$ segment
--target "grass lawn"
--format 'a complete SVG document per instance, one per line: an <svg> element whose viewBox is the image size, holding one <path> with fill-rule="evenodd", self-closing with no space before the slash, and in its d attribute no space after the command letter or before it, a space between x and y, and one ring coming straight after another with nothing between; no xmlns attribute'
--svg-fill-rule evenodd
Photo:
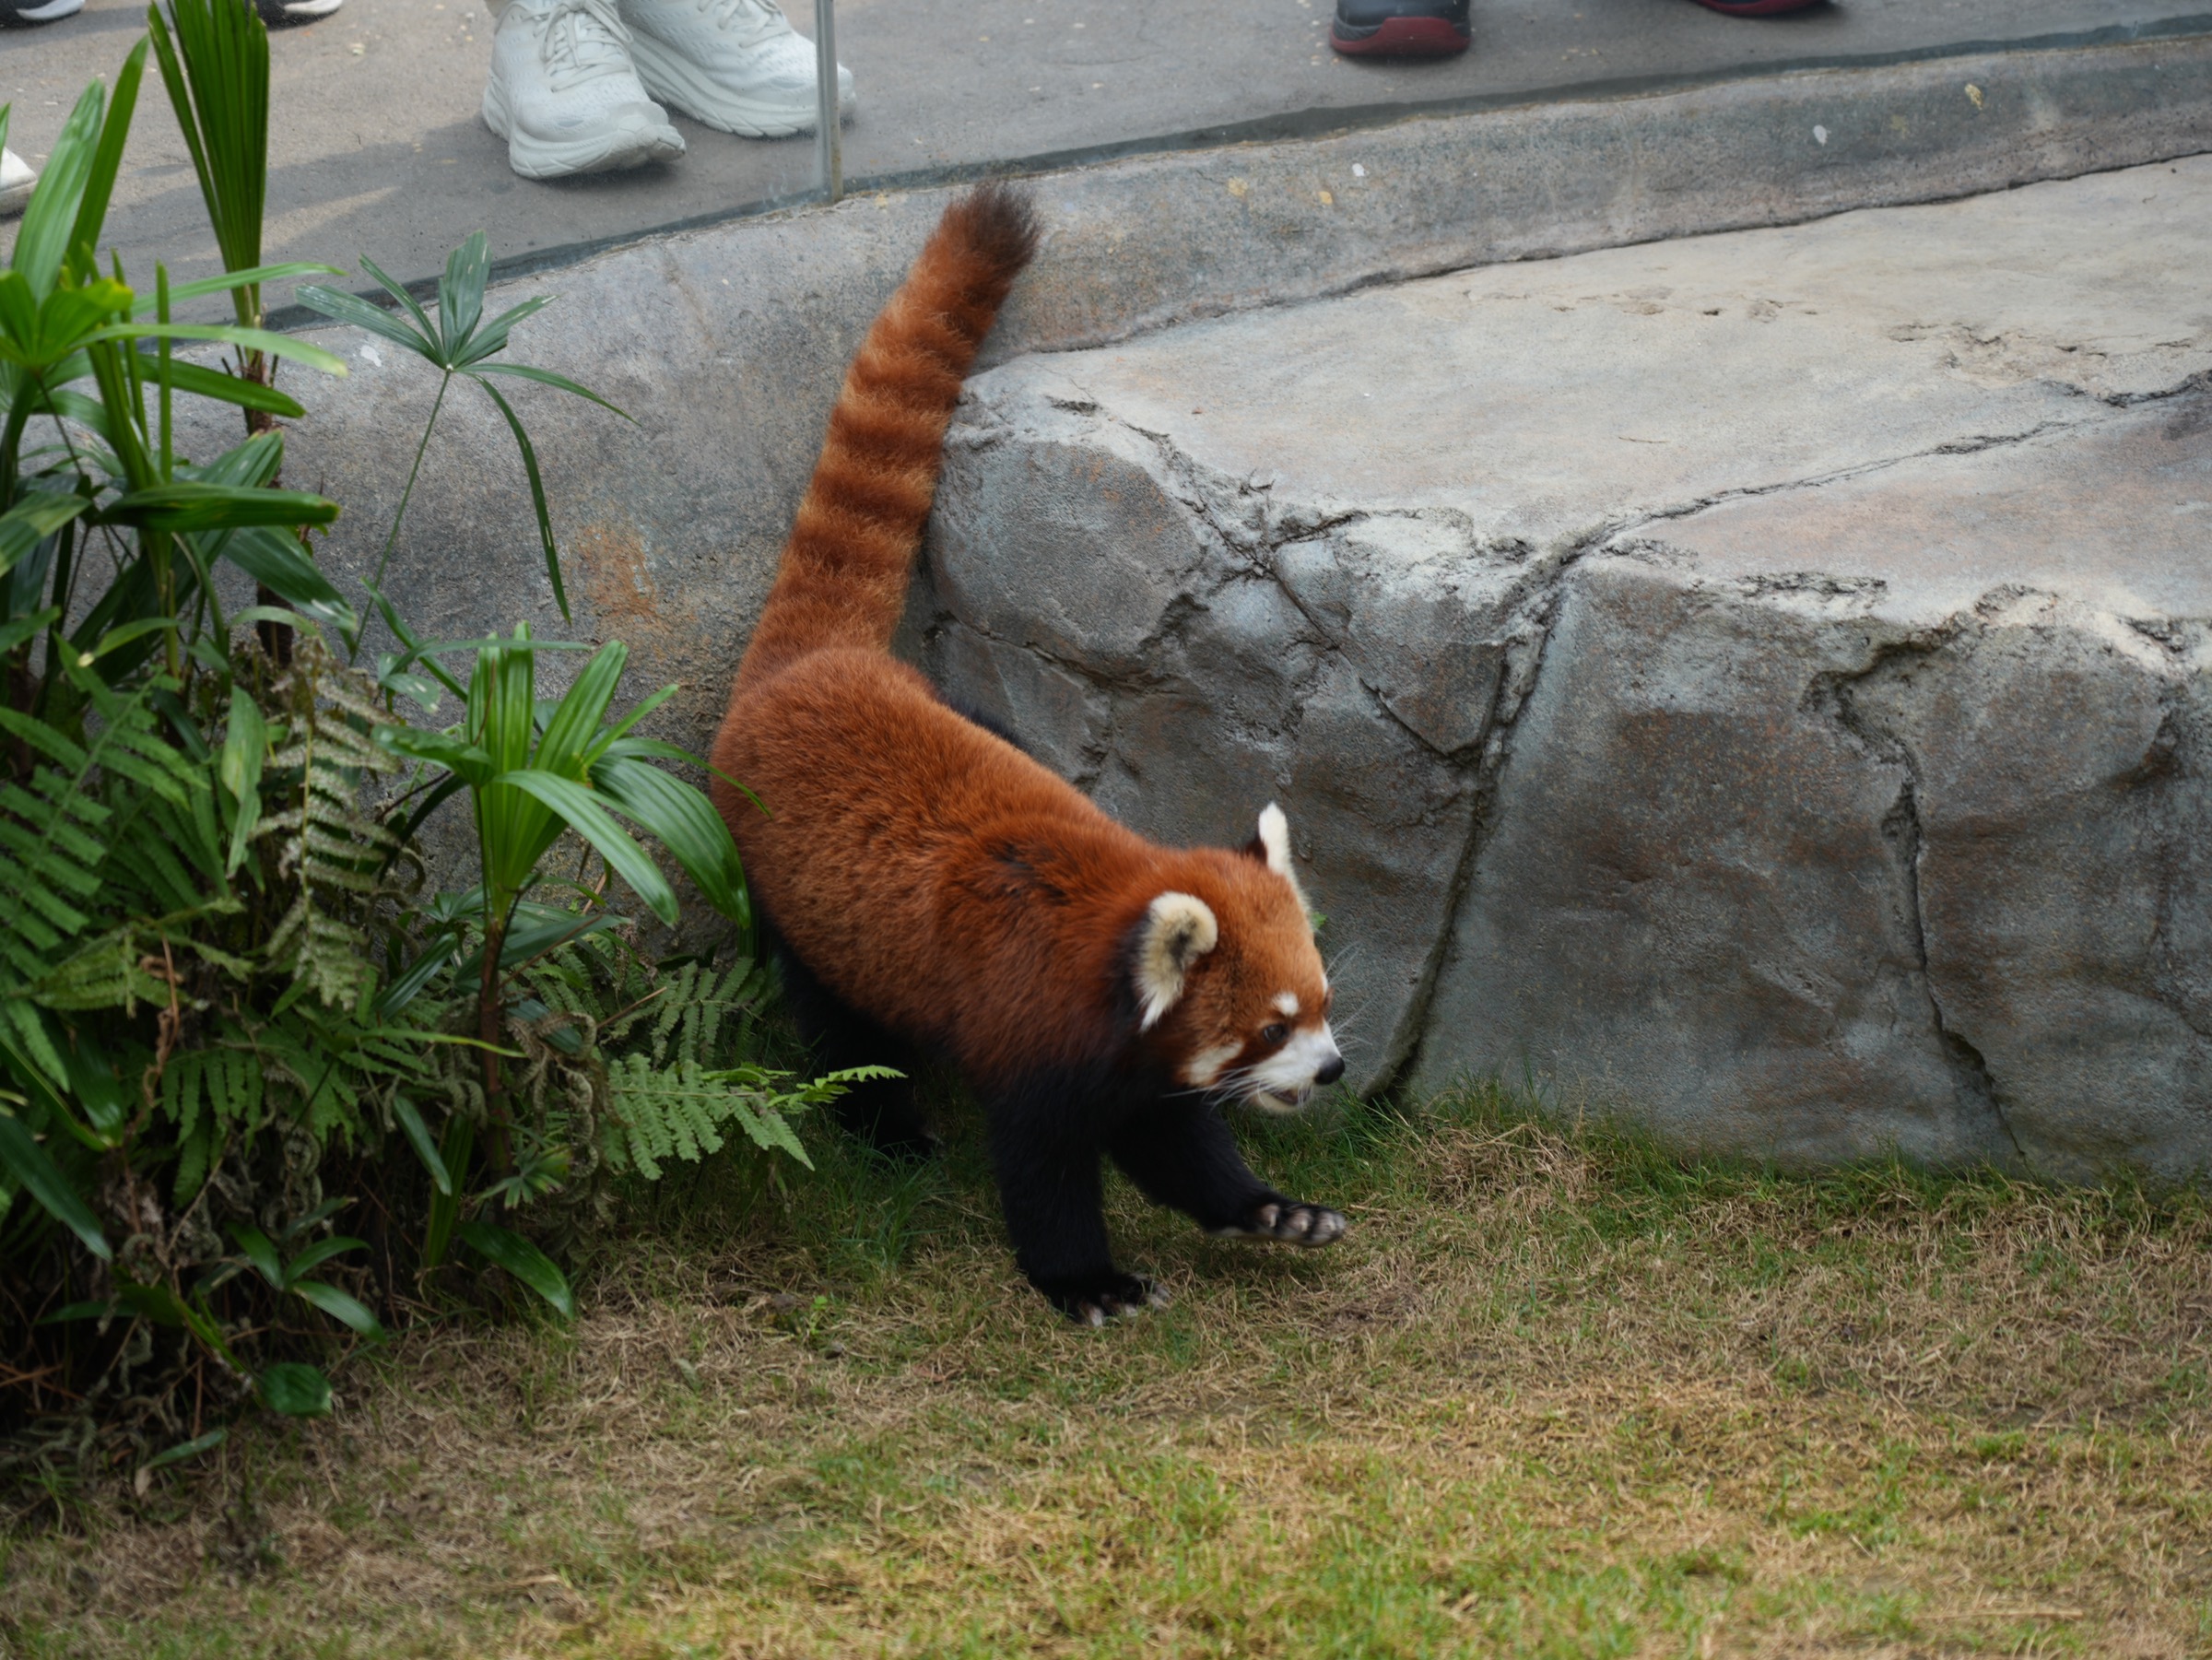
<svg viewBox="0 0 2212 1660"><path fill-rule="evenodd" d="M1246 1129L1257 1165L1293 1193L1342 1205L1355 1223L1343 1244L1313 1254L1207 1241L1118 1188L1112 1216L1124 1262L1166 1280L1175 1306L1096 1333L1062 1323L1014 1275L970 1123L944 1165L900 1173L813 1127L818 1175L793 1169L781 1195L751 1166L673 1181L652 1229L598 1245L574 1327L430 1328L346 1370L335 1419L228 1448L189 1478L157 1477L144 1501L87 1496L51 1526L0 1543L0 1653L28 1656L735 1656L888 1654L2212 1654L2212 1211L2202 1197L2082 1193L1882 1169L1809 1180L1670 1160L1628 1138L1545 1128L1480 1093L1406 1122L1367 1109Z"/></svg>

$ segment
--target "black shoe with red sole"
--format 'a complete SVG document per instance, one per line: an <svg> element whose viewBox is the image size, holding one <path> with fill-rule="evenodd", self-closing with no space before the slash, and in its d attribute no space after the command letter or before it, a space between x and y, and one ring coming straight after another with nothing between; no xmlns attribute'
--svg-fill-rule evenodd
<svg viewBox="0 0 2212 1660"><path fill-rule="evenodd" d="M1329 42L1335 52L1347 55L1439 57L1456 55L1469 46L1469 0L1338 0Z"/></svg>

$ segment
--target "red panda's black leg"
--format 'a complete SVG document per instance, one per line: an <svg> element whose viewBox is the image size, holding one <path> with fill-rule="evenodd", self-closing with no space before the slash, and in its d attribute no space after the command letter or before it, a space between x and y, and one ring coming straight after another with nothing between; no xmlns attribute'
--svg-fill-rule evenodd
<svg viewBox="0 0 2212 1660"><path fill-rule="evenodd" d="M891 1065L905 1074L904 1077L854 1084L834 1104L841 1122L849 1132L894 1157L926 1158L939 1147L919 1108L912 1081L913 1057L908 1046L873 1021L844 1005L820 983L780 937L775 949L785 997L803 1040L814 1050L818 1065L828 1072L865 1065Z"/></svg>
<svg viewBox="0 0 2212 1660"><path fill-rule="evenodd" d="M1264 1183L1247 1166L1220 1112L1210 1103L1194 1103L1186 1099L1167 1101L1130 1119L1108 1144L1116 1161L1148 1198L1189 1216L1209 1232L1226 1236L1265 1238L1308 1245L1330 1244L1346 1230L1345 1218L1335 1210L1289 1198Z"/></svg>
<svg viewBox="0 0 2212 1660"><path fill-rule="evenodd" d="M1081 1128L1082 1116L1060 1090L1016 1089L989 1101L990 1145L1006 1224L1019 1266L1033 1286L1062 1312L1077 1321L1100 1325L1108 1318L1165 1304L1166 1297L1151 1281L1119 1271L1113 1264L1102 1215L1099 1147Z"/></svg>
<svg viewBox="0 0 2212 1660"><path fill-rule="evenodd" d="M1160 1102L1131 1117L1109 1141L1109 1152L1132 1181L1153 1203L1182 1211L1209 1231L1236 1227L1266 1201L1289 1202L1265 1183L1247 1166L1226 1122L1214 1105L1185 1099Z"/></svg>

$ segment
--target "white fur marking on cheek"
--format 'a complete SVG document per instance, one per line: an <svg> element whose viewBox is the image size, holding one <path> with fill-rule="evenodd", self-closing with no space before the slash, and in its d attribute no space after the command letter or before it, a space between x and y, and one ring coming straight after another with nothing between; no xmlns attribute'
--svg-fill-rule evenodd
<svg viewBox="0 0 2212 1660"><path fill-rule="evenodd" d="M1325 1022L1318 1030L1302 1030L1273 1055L1250 1070L1251 1082L1258 1090L1276 1096L1295 1097L1314 1086L1320 1070L1340 1056L1330 1028Z"/></svg>
<svg viewBox="0 0 2212 1660"><path fill-rule="evenodd" d="M1191 1059L1184 1067L1183 1081L1195 1088L1205 1088L1214 1084L1227 1065L1241 1051L1241 1045L1231 1044L1204 1050Z"/></svg>
<svg viewBox="0 0 2212 1660"><path fill-rule="evenodd" d="M1286 992L1277 995L1274 1000L1274 1007L1284 1016L1293 1018L1299 1013L1300 1002L1295 993Z"/></svg>
<svg viewBox="0 0 2212 1660"><path fill-rule="evenodd" d="M1136 980L1141 1001L1140 1030L1149 1030L1181 997L1188 968L1200 957L1214 948L1218 939L1218 925L1213 911L1201 900L1185 892L1169 891L1157 896L1147 908L1137 951Z"/></svg>

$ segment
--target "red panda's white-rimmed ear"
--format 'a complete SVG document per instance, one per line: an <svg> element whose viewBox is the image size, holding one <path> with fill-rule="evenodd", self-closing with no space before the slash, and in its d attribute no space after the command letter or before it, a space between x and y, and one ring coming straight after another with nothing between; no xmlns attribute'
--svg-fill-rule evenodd
<svg viewBox="0 0 2212 1660"><path fill-rule="evenodd" d="M1269 869L1281 876L1290 885L1301 910L1310 912L1312 908L1306 900L1292 864L1287 817L1277 804L1271 802L1260 813L1255 839L1247 845L1247 851L1262 860Z"/></svg>
<svg viewBox="0 0 2212 1660"><path fill-rule="evenodd" d="M1140 1030L1149 1030L1181 999L1189 967L1218 943L1218 925L1214 912L1201 900L1186 892L1166 891L1152 900L1140 928L1135 964L1136 989L1141 1002Z"/></svg>

